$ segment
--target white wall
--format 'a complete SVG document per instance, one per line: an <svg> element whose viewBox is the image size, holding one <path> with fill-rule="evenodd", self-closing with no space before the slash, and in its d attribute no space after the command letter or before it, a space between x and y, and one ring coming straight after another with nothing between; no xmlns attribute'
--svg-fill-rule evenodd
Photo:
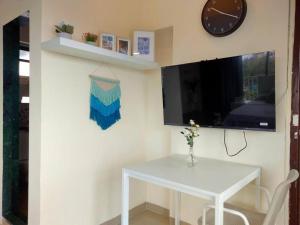
<svg viewBox="0 0 300 225"><path fill-rule="evenodd" d="M58 0L43 0L43 4L42 6L43 14L42 39L46 40L50 38L54 35L54 25L62 21L72 24L75 28L73 38L76 40L82 40L82 34L85 32L92 32L96 34L105 33L112 33L121 37L128 37L132 36L132 31L140 26L142 22L140 19L141 7L142 2L137 0L129 0L125 1L117 0L108 1L104 0L85 0L84 2L80 0L66 0L62 1Z"/></svg>
<svg viewBox="0 0 300 225"><path fill-rule="evenodd" d="M30 10L30 45L31 59L30 96L31 103L30 106L30 124L29 159L30 163L29 168L29 225L40 225L39 217L40 215L40 132L41 134L40 126L41 122L40 111L41 104L40 99L41 89L40 72L41 74L40 61L41 60L40 53L41 31L41 1L37 0L0 0L0 26L1 24L0 37L0 87L3 83L3 77L2 73L3 69L3 58L3 41L2 26L24 13L25 11ZM3 132L0 132L0 137L1 141L0 152L2 151ZM2 176L2 154L1 152L0 158L1 178ZM0 104L0 115L3 111L2 104ZM0 98L0 102L4 101L1 93ZM2 127L3 122L1 117L0 121ZM1 193L0 203L2 201L2 191ZM2 181L0 184L2 190ZM1 209L2 204L0 204Z"/></svg>
<svg viewBox="0 0 300 225"><path fill-rule="evenodd" d="M179 134L180 128L163 126L160 71L153 71L146 75L140 72L111 66L109 71L106 66L92 62L45 52L40 57L40 45L41 35L45 41L53 36L53 25L63 19L75 25L75 39L79 40L83 32L91 31L97 33L102 31L128 37L133 29L142 28L149 30L173 26L173 49L172 56L174 64L209 58L222 57L274 49L277 55L276 74L277 123L278 129L276 133L248 131L247 135L249 146L246 152L233 159L229 159L225 154L222 142L222 131L214 129L201 129L201 136L196 142L197 153L202 156L259 165L263 166L263 184L272 190L283 179L288 167L289 148L289 97L286 93L288 56L287 50L288 42L288 1L276 0L248 0L248 14L241 28L233 34L225 38L214 38L205 33L200 23L201 10L206 0L185 2L177 0L127 1L116 0L108 2L103 0L73 1L43 0L42 11L39 1L30 0L16 1L1 0L0 5L0 21L3 25L27 9L31 9L31 37L32 67L30 92L31 100L30 123L30 210L29 215L30 225L77 224L98 224L112 218L120 213L121 167L128 163L156 158L175 152L186 153L186 146L183 139ZM112 77L111 69L121 81L122 95L122 120L108 131L102 132L88 117L89 74L98 67L100 75ZM147 200L166 207L173 203L168 190L136 182L131 197L133 206ZM183 196L182 215L184 220L195 224L201 208L201 200L188 196ZM229 146L234 149L242 145L241 133L237 131L229 131ZM249 191L245 191L235 201L243 203L248 202L252 195ZM287 224L287 211L281 218L279 224ZM39 181L40 164L39 163L41 148L41 181ZM39 188L41 184L41 206L39 196ZM38 215L41 208L41 221Z"/></svg>
<svg viewBox="0 0 300 225"><path fill-rule="evenodd" d="M145 145L146 120L147 116L146 107L146 97L147 79L143 72L106 65L76 58L43 52L42 57L42 130L46 131L42 134L41 205L41 224L79 224L100 224L120 214L121 200L121 168L130 163L146 160ZM120 0L108 1L100 1L90 0L86 2L69 0L63 1L43 0L43 20L42 37L44 41L51 38L55 35L53 25L63 20L75 26L74 39L80 40L83 32L93 32L97 34L101 32L113 33L118 36L129 37L136 24L138 13L134 14L139 6L139 1L133 0L126 2ZM116 76L121 82L122 97L121 102L121 120L111 128L103 132L93 121L89 120L89 94L90 82L88 75L96 70L99 76L114 78ZM131 207L135 206L146 201L146 185L139 182L134 182L131 197Z"/></svg>
<svg viewBox="0 0 300 225"><path fill-rule="evenodd" d="M235 158L227 158L223 143L223 130L203 128L200 131L200 138L196 139L195 147L197 155L207 157L233 161L261 166L263 170L262 184L273 191L277 184L283 180L287 172L289 156L289 127L290 99L287 68L288 64L289 1L273 0L260 1L256 0L248 1L248 13L244 23L236 32L229 36L222 38L215 38L206 33L202 27L200 19L202 9L206 1L200 1L192 0L188 2L176 0L169 0L165 1L153 0L144 4L144 22L150 29L157 29L162 27L173 26L174 30L173 45L173 64L223 57L270 50L276 50L276 98L277 132L265 132L247 131L248 149ZM184 195L182 205L182 219L195 225L199 215L203 201ZM187 153L188 149L184 139L180 134L181 127L168 127L171 131L171 153ZM244 145L241 131L229 131L227 136L229 148L232 152ZM246 190L233 200L241 204L253 206L253 192ZM154 93L161 92L160 74L158 73L150 78L152 83L151 88L147 93ZM151 195L148 200L156 203L165 204L161 196ZM279 224L287 224L288 213L285 209L284 215L280 215ZM155 108L161 107L160 96L156 96L156 104L148 106ZM161 124L162 114L157 112L157 124ZM156 146L162 146L165 140L161 142L157 141ZM172 206L172 197L170 202Z"/></svg>
<svg viewBox="0 0 300 225"><path fill-rule="evenodd" d="M99 64L75 58L43 52L42 57L42 130L44 131L42 135L41 180L42 209L41 224L62 224L100 224L120 214L121 192L121 168L127 164L145 160L144 141L144 132L146 121L145 101L146 97L146 79L142 73L132 70ZM120 79L122 92L121 105L121 120L108 130L104 131L89 119L89 110L90 80L88 75L97 69L96 73L100 76ZM146 201L146 188L144 184L138 183L133 186L131 202L133 207Z"/></svg>
<svg viewBox="0 0 300 225"><path fill-rule="evenodd" d="M163 117L162 96L161 87L157 84L160 84L161 77L156 75L160 73L159 71L152 71L147 73L147 104L146 108L147 112L147 128L145 138L145 146L146 156L147 160L150 160L166 156L170 154L170 147L171 142L170 129L163 125ZM170 204L169 191L167 190L151 184L147 184L147 201L148 201L161 206L165 208L169 208Z"/></svg>

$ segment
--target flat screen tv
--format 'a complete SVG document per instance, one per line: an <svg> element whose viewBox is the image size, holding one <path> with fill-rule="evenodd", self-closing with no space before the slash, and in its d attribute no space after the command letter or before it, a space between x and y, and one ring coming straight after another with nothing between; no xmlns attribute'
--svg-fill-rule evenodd
<svg viewBox="0 0 300 225"><path fill-rule="evenodd" d="M265 52L245 55L219 59L202 61L186 64L163 67L162 74L164 121L165 125L187 126L191 118L202 127L224 128L250 130L259 130L276 131L275 98L275 52L269 51Z"/></svg>

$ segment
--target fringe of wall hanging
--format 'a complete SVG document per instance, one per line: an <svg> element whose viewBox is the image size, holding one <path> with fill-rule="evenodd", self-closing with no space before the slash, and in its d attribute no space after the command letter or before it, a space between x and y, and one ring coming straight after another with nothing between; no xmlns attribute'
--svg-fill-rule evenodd
<svg viewBox="0 0 300 225"><path fill-rule="evenodd" d="M106 78L98 77L90 75L91 80L90 99L90 119L94 121L104 130L108 129L110 127L114 124L121 119L120 110L121 105L120 104L121 93L120 84L120 80L114 80Z"/></svg>

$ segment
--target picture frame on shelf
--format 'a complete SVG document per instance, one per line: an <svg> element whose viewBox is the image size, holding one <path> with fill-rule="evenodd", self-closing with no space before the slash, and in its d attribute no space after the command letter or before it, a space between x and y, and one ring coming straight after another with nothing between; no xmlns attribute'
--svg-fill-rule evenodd
<svg viewBox="0 0 300 225"><path fill-rule="evenodd" d="M144 31L135 31L134 34L134 41L133 56L136 57L142 58L146 60L154 61L155 51L155 34L154 32Z"/></svg>
<svg viewBox="0 0 300 225"><path fill-rule="evenodd" d="M116 51L116 36L113 34L105 33L103 33L99 36L101 37L100 40L100 47L101 47L108 50Z"/></svg>
<svg viewBox="0 0 300 225"><path fill-rule="evenodd" d="M131 41L129 39L125 38L118 37L117 40L117 52L123 54L127 55L131 55Z"/></svg>

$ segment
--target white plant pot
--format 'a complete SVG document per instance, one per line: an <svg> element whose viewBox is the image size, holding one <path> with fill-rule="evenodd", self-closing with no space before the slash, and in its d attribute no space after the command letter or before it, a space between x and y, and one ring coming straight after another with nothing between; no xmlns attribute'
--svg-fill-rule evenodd
<svg viewBox="0 0 300 225"><path fill-rule="evenodd" d="M72 39L72 34L67 33L65 32L61 32L57 34L59 38L60 37L68 39Z"/></svg>

